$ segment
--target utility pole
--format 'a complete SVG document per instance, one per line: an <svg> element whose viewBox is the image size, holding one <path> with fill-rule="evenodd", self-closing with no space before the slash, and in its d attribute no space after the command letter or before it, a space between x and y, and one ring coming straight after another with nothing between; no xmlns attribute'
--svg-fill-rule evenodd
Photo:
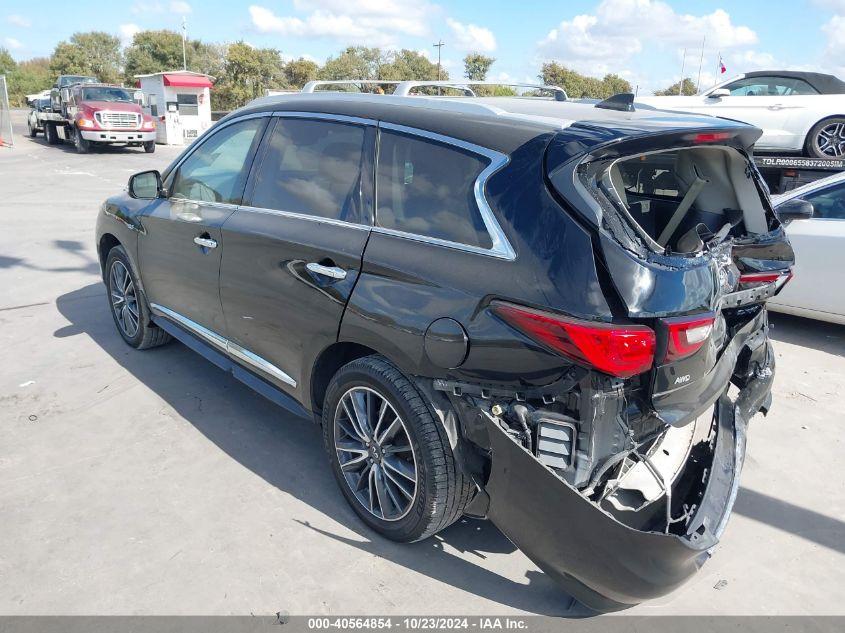
<svg viewBox="0 0 845 633"><path fill-rule="evenodd" d="M703 61L704 51L706 39L706 33L703 37L700 58L699 68L698 73L698 77L696 89L696 94L700 94L700 87L702 67Z"/></svg>
<svg viewBox="0 0 845 633"><path fill-rule="evenodd" d="M437 44L433 44L433 47L436 47L438 50L437 75L438 82L441 80L441 50L444 44L440 38Z"/></svg>
<svg viewBox="0 0 845 633"><path fill-rule="evenodd" d="M183 65L183 70L187 71L186 56L186 45L187 33L186 18L183 14L182 23L182 43Z"/></svg>
<svg viewBox="0 0 845 633"><path fill-rule="evenodd" d="M681 79L679 84L679 88L678 95L682 95L684 78L685 62L686 52L686 48L684 48L683 53L682 64L681 75Z"/></svg>

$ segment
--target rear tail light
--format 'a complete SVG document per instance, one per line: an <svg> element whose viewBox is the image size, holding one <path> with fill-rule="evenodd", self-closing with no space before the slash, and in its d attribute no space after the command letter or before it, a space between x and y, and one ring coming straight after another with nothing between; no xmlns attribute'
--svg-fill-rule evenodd
<svg viewBox="0 0 845 633"><path fill-rule="evenodd" d="M777 282L778 288L782 288L786 283L792 279L793 275L792 268L785 270L762 272L744 273L740 275L739 283L744 286L752 286L761 285L774 282Z"/></svg>
<svg viewBox="0 0 845 633"><path fill-rule="evenodd" d="M651 368L654 360L655 334L649 327L638 325L619 325L589 322L504 303L495 303L492 307L495 314L530 338L577 363L617 377L627 378L647 371Z"/></svg>
<svg viewBox="0 0 845 633"><path fill-rule="evenodd" d="M709 132L705 133L698 133L692 136L692 141L697 144L718 142L727 140L733 137L735 133L727 132Z"/></svg>
<svg viewBox="0 0 845 633"><path fill-rule="evenodd" d="M705 316L699 315L692 317L683 317L664 320L668 328L668 337L667 348L664 362L676 361L690 356L697 352L708 339L713 330L715 315L709 314Z"/></svg>

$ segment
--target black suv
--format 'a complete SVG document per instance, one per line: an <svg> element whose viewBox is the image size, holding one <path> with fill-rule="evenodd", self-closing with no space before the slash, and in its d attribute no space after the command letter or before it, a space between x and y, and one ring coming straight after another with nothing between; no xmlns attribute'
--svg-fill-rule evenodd
<svg viewBox="0 0 845 633"><path fill-rule="evenodd" d="M793 253L748 151L761 132L743 123L633 108L625 99L594 104L537 98L409 97L322 93L264 98L224 118L160 174L151 170L131 177L127 193L108 199L99 214L96 239L111 311L121 337L139 350L176 338L270 399L321 423L330 465L347 501L366 524L390 539L409 542L429 537L464 515L489 518L541 568L594 610L614 610L667 593L688 578L707 558L725 527L737 490L749 418L769 407L774 365L764 302L789 280Z"/></svg>

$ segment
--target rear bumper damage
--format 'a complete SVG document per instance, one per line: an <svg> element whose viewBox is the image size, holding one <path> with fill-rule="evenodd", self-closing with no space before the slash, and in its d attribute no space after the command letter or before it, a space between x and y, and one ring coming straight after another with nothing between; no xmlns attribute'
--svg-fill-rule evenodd
<svg viewBox="0 0 845 633"><path fill-rule="evenodd" d="M542 463L496 412L496 407L463 405L460 415L465 439L483 448L489 459L485 477L476 479L481 489L471 509L473 514L485 515L538 566L581 602L598 611L616 610L667 594L686 581L709 557L724 530L736 497L745 452L747 423L759 410L768 411L774 371L774 355L763 329L761 340L752 333L736 338L746 344L730 350L725 360L736 373L728 374L715 401L715 414L709 436L688 459L690 472L683 484L672 483L672 497L666 503L670 509L683 508L680 522L659 527L653 520L646 527L629 518L632 512L620 513L564 479L561 472ZM734 397L729 396L727 386L729 379L740 388Z"/></svg>

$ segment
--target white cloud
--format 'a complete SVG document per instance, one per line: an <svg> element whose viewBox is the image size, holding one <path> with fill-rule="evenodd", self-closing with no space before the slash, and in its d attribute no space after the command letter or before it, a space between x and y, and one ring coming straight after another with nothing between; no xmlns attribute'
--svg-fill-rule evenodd
<svg viewBox="0 0 845 633"><path fill-rule="evenodd" d="M18 27L27 28L31 26L31 21L27 18L18 14L11 14L6 17L7 22Z"/></svg>
<svg viewBox="0 0 845 633"><path fill-rule="evenodd" d="M131 23L120 24L118 28L121 44L125 47L132 43L134 35L141 31L141 29L137 24Z"/></svg>
<svg viewBox="0 0 845 633"><path fill-rule="evenodd" d="M823 55L823 63L824 69L831 71L839 75L845 74L845 15L834 15L830 20L821 27L821 29L827 39L825 49Z"/></svg>
<svg viewBox="0 0 845 633"><path fill-rule="evenodd" d="M460 50L480 52L493 52L496 48L496 40L494 34L489 29L472 24L464 24L451 18L447 18L446 23L452 31L455 39L455 48Z"/></svg>
<svg viewBox="0 0 845 633"><path fill-rule="evenodd" d="M179 0L170 2L170 12L178 14L189 14L193 11L191 5L187 2Z"/></svg>
<svg viewBox="0 0 845 633"><path fill-rule="evenodd" d="M4 39L4 43L7 48L11 50L16 50L22 48L23 44L18 40L9 36Z"/></svg>
<svg viewBox="0 0 845 633"><path fill-rule="evenodd" d="M249 12L253 27L261 33L274 33L285 36L305 38L326 38L338 40L345 44L358 44L374 46L394 46L404 36L423 36L428 34L427 18L430 14L430 5L412 0L364 0L357 2L334 0L294 0L294 8L304 15L277 15L270 9L257 5L250 5Z"/></svg>
<svg viewBox="0 0 845 633"><path fill-rule="evenodd" d="M139 1L134 3L130 9L131 13L136 14L150 14L163 13L165 10L165 6L160 2L155 1L151 2L147 1Z"/></svg>
<svg viewBox="0 0 845 633"><path fill-rule="evenodd" d="M703 37L706 33L708 48L723 50L754 45L758 39L756 33L748 27L734 24L729 14L721 9L703 15L679 14L665 2L658 0L603 0L592 14L583 14L562 22L538 43L538 51L542 59L555 59L574 65L582 72L597 75L613 70L611 64L623 64L643 50L645 41L649 47L663 46L699 48Z"/></svg>

